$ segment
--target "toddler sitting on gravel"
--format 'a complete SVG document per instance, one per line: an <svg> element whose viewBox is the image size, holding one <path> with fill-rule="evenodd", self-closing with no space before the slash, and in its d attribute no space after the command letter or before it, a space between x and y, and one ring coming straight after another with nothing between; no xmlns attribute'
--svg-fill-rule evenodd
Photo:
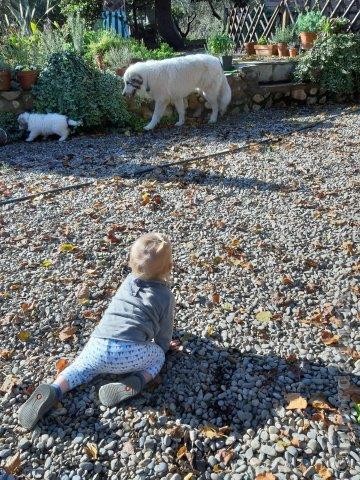
<svg viewBox="0 0 360 480"><path fill-rule="evenodd" d="M20 407L18 415L20 425L31 430L36 424L66 392L81 384L89 382L99 374L129 374L116 383L108 383L99 389L99 401L106 406L113 406L139 393L146 384L158 374L165 361L165 354L170 345L173 331L174 305L174 297L167 284L172 267L172 254L170 242L164 235L152 232L139 237L131 247L129 263L132 271L121 285L81 353L70 366L63 370L53 384L40 384L25 403Z"/></svg>

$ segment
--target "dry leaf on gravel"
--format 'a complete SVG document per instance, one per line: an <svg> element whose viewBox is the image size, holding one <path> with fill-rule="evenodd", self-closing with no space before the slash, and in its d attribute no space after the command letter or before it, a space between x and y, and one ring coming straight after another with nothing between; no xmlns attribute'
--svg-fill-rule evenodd
<svg viewBox="0 0 360 480"><path fill-rule="evenodd" d="M335 345L337 344L341 336L332 334L330 331L324 330L321 334L321 339L324 344L328 346Z"/></svg>
<svg viewBox="0 0 360 480"><path fill-rule="evenodd" d="M351 241L345 241L347 242L343 242L341 246L342 250L343 250L349 255L353 255L355 250L355 244Z"/></svg>
<svg viewBox="0 0 360 480"><path fill-rule="evenodd" d="M66 327L59 332L59 339L62 341L66 341L72 339L74 335L76 330L75 327L71 326L67 326L69 327Z"/></svg>
<svg viewBox="0 0 360 480"><path fill-rule="evenodd" d="M276 480L276 477L270 472L263 472L265 473L258 474L255 478L255 480Z"/></svg>
<svg viewBox="0 0 360 480"><path fill-rule="evenodd" d="M204 426L200 431L200 432L204 437L212 439L221 437L225 437L229 430L229 427L222 427L218 429L214 427L210 426Z"/></svg>
<svg viewBox="0 0 360 480"><path fill-rule="evenodd" d="M123 232L126 230L126 226L122 225L112 225L112 226L107 233L107 240L111 243L118 243L122 240L116 236L116 233Z"/></svg>
<svg viewBox="0 0 360 480"><path fill-rule="evenodd" d="M299 409L301 410L306 408L307 406L307 400L299 394L297 393L290 393L285 395L285 398L288 403L286 407L287 410L294 410Z"/></svg>
<svg viewBox="0 0 360 480"><path fill-rule="evenodd" d="M189 473L182 479L185 480L194 480L195 478L193 474L194 473Z"/></svg>
<svg viewBox="0 0 360 480"><path fill-rule="evenodd" d="M78 286L75 293L78 303L82 305L86 305L89 301L89 289L88 285L84 283Z"/></svg>
<svg viewBox="0 0 360 480"><path fill-rule="evenodd" d="M214 465L212 469L214 473L218 473L222 472L222 469L220 465L216 464L217 465Z"/></svg>
<svg viewBox="0 0 360 480"><path fill-rule="evenodd" d="M176 425L174 427L167 429L165 433L171 437L172 438L182 438L184 434L183 430L180 426Z"/></svg>
<svg viewBox="0 0 360 480"><path fill-rule="evenodd" d="M14 350L4 349L0 349L0 359L7 360L11 359L12 356L14 352Z"/></svg>
<svg viewBox="0 0 360 480"><path fill-rule="evenodd" d="M35 302L27 303L29 302L24 302L20 304L20 307L23 313L28 313L32 311L35 307Z"/></svg>
<svg viewBox="0 0 360 480"><path fill-rule="evenodd" d="M16 454L7 459L7 460L4 466L5 471L10 475L14 475L19 473L21 468L21 463L20 454L18 451Z"/></svg>
<svg viewBox="0 0 360 480"><path fill-rule="evenodd" d="M184 457L188 452L187 446L186 445L182 445L177 451L176 456L177 459L180 459Z"/></svg>
<svg viewBox="0 0 360 480"><path fill-rule="evenodd" d="M53 264L53 262L49 259L45 259L41 262L41 266L44 268L50 268Z"/></svg>
<svg viewBox="0 0 360 480"><path fill-rule="evenodd" d="M294 282L293 278L289 275L284 275L281 280L283 285L292 285Z"/></svg>
<svg viewBox="0 0 360 480"><path fill-rule="evenodd" d="M321 394L316 394L309 399L309 405L317 409L328 410L333 411L334 409L327 401L323 395Z"/></svg>
<svg viewBox="0 0 360 480"><path fill-rule="evenodd" d="M17 335L18 339L22 342L26 342L30 339L31 335L28 331L22 330Z"/></svg>
<svg viewBox="0 0 360 480"><path fill-rule="evenodd" d="M212 295L212 302L216 304L218 304L220 301L220 297L219 293L215 292Z"/></svg>
<svg viewBox="0 0 360 480"><path fill-rule="evenodd" d="M56 372L58 376L69 364L69 363L68 359L64 358L60 358L60 359L56 361L55 366Z"/></svg>
<svg viewBox="0 0 360 480"><path fill-rule="evenodd" d="M320 476L322 480L330 480L332 479L332 475L331 471L321 464L320 463L316 463L314 467L316 472Z"/></svg>
<svg viewBox="0 0 360 480"><path fill-rule="evenodd" d="M272 317L272 313L269 311L260 311L262 312L258 312L255 316L256 320L260 322L266 323L270 321L271 321Z"/></svg>
<svg viewBox="0 0 360 480"><path fill-rule="evenodd" d="M18 382L18 380L14 375L10 374L6 376L1 386L0 387L0 393L4 394L9 393L12 389Z"/></svg>
<svg viewBox="0 0 360 480"><path fill-rule="evenodd" d="M98 448L96 444L94 443L87 443L84 448L84 452L93 460L99 459L98 458Z"/></svg>
<svg viewBox="0 0 360 480"><path fill-rule="evenodd" d="M75 245L71 243L61 243L59 247L59 252L65 253L70 252L72 252L77 249L76 245Z"/></svg>
<svg viewBox="0 0 360 480"><path fill-rule="evenodd" d="M233 449L229 448L231 449L224 449L219 452L221 461L223 462L226 467L228 464L234 456L234 452Z"/></svg>

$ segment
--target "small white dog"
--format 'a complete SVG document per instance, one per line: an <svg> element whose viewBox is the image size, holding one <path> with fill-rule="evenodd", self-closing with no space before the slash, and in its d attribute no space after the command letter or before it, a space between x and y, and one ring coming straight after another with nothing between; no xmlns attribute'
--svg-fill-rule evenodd
<svg viewBox="0 0 360 480"><path fill-rule="evenodd" d="M139 62L128 67L124 75L125 86L123 92L123 96L134 96L137 92L141 95L146 95L155 100L155 107L151 121L144 128L148 130L152 129L157 125L164 113L169 102L175 105L179 117L177 126L183 125L185 121L186 97L196 91L202 94L212 109L209 123L216 123L219 111L222 115L230 103L231 97L231 90L222 69L220 61L214 56L203 54L198 54L156 61Z"/></svg>
<svg viewBox="0 0 360 480"><path fill-rule="evenodd" d="M82 122L69 119L64 115L53 113L44 114L32 113L26 113L28 112L18 115L19 130L26 130L30 132L26 142L32 142L37 137L41 135L46 139L50 135L56 134L56 135L60 136L59 141L63 141L66 140L70 133L69 125L75 127L82 125Z"/></svg>

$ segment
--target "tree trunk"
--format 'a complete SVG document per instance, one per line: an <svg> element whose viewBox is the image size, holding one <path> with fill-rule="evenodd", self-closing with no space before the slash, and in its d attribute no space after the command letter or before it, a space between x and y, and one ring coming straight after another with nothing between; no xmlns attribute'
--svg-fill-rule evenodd
<svg viewBox="0 0 360 480"><path fill-rule="evenodd" d="M158 31L165 41L171 45L174 49L179 50L184 49L184 43L182 38L175 25L172 17L171 8L171 0L155 0L155 20Z"/></svg>

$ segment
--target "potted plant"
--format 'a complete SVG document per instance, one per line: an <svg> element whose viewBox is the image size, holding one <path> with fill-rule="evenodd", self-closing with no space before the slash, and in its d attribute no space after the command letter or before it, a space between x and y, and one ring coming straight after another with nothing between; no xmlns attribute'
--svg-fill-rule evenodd
<svg viewBox="0 0 360 480"><path fill-rule="evenodd" d="M296 29L300 36L301 41L301 45L304 50L308 50L311 49L317 37L318 33L321 29L324 21L326 19L319 10L312 10L304 13L300 13L297 19L296 24Z"/></svg>
<svg viewBox="0 0 360 480"><path fill-rule="evenodd" d="M5 61L5 60L0 57L0 91L7 91L11 89L11 73L9 68Z"/></svg>
<svg viewBox="0 0 360 480"><path fill-rule="evenodd" d="M290 43L292 44L289 44L289 55L291 58L295 58L298 54L298 49L294 43Z"/></svg>
<svg viewBox="0 0 360 480"><path fill-rule="evenodd" d="M277 54L277 49L275 45L268 43L268 40L263 36L262 35L259 39L257 45L256 43L254 47L255 49L256 55L263 57L269 57Z"/></svg>
<svg viewBox="0 0 360 480"><path fill-rule="evenodd" d="M36 83L38 79L39 73L39 72L36 66L28 64L20 66L19 65L16 69L17 73L17 78L22 89L23 90L31 90L31 89Z"/></svg>
<svg viewBox="0 0 360 480"><path fill-rule="evenodd" d="M119 76L123 76L127 68L133 61L133 53L129 45L124 45L125 46L112 48L105 54L104 59L105 64Z"/></svg>
<svg viewBox="0 0 360 480"><path fill-rule="evenodd" d="M223 70L228 71L233 69L232 62L233 58L232 53L234 52L235 46L233 40L229 36L225 34L217 33L210 37L207 42L207 47L210 53L217 56L221 56L223 68Z"/></svg>
<svg viewBox="0 0 360 480"><path fill-rule="evenodd" d="M246 55L250 56L255 55L255 50L254 45L255 47L255 42L248 42L244 43L244 48Z"/></svg>
<svg viewBox="0 0 360 480"><path fill-rule="evenodd" d="M277 27L271 41L277 44L278 53L279 57L285 57L289 56L289 50L288 46L294 39L294 29L291 27L285 27L283 28Z"/></svg>

